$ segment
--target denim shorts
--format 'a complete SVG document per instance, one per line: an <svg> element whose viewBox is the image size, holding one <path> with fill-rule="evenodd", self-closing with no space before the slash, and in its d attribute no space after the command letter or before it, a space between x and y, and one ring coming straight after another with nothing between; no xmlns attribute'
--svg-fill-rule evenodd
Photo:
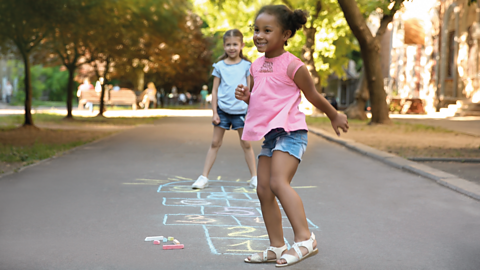
<svg viewBox="0 0 480 270"><path fill-rule="evenodd" d="M236 130L244 127L245 118L246 114L240 114L236 115L227 113L217 107L217 112L219 116L220 120L220 122L218 125L214 124L214 126L217 126L226 130L230 130L230 126L233 130Z"/></svg>
<svg viewBox="0 0 480 270"><path fill-rule="evenodd" d="M284 152L288 153L296 158L300 161L306 149L308 141L307 130L299 130L287 132L282 128L278 128L272 130L265 135L265 139L263 143L261 151L258 157L263 156L272 157L274 151L278 150Z"/></svg>

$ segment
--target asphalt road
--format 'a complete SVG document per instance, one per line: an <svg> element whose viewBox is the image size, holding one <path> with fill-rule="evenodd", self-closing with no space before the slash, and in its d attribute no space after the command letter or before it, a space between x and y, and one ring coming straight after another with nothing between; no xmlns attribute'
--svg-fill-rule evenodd
<svg viewBox="0 0 480 270"><path fill-rule="evenodd" d="M69 153L0 179L0 270L39 269L275 269L273 264L252 265L243 262L245 255L268 246L254 191L245 182L250 178L236 132L228 132L210 176L210 187L199 192L190 190L191 183L201 173L212 132L209 118L163 118L153 125L139 127L79 148ZM288 269L435 269L480 270L480 202L439 185L432 181L391 167L310 134L307 151L292 184L303 199L311 230L317 235L319 254ZM186 246L184 250L162 250L162 246L143 241L145 237L154 235L173 236ZM286 240L292 245L293 235L286 219L284 223ZM257 154L261 145L258 141L254 146Z"/></svg>

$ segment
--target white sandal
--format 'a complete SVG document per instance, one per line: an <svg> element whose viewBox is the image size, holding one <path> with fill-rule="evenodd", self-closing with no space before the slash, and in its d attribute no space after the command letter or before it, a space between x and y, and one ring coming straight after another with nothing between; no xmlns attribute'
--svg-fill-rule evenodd
<svg viewBox="0 0 480 270"><path fill-rule="evenodd" d="M315 240L315 236L312 232L310 239L301 242L297 242L292 245L292 247L296 252L298 256L298 257L293 255L287 254L282 255L279 259L283 259L287 262L284 264L276 264L276 267L284 267L292 265L297 263L309 257L318 253L318 249L317 248L313 249L313 241ZM308 252L304 255L303 256L302 252L299 247L302 247L306 248Z"/></svg>
<svg viewBox="0 0 480 270"><path fill-rule="evenodd" d="M273 247L271 246L264 251L263 253L263 257L262 257L256 253L252 254L252 255L249 260L247 257L244 261L247 263L261 263L276 262L280 257L285 250L287 250L287 246L285 245L281 247ZM276 256L275 259L267 259L268 251L274 252Z"/></svg>

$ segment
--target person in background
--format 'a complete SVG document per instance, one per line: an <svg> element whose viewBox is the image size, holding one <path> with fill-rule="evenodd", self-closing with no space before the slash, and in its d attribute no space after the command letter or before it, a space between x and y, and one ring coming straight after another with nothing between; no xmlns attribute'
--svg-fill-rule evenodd
<svg viewBox="0 0 480 270"><path fill-rule="evenodd" d="M78 100L78 107L79 109L83 109L87 104L85 103L80 102L82 93L84 91L89 91L93 89L94 89L93 85L90 83L88 78L85 78L82 84L80 84L77 90L77 93L76 93ZM88 104L88 107L89 108L93 109L93 105L92 104Z"/></svg>
<svg viewBox="0 0 480 270"><path fill-rule="evenodd" d="M207 85L203 85L201 92L200 90L201 98L201 104L203 108L207 108L207 99L208 91L208 87Z"/></svg>
<svg viewBox="0 0 480 270"><path fill-rule="evenodd" d="M212 92L212 108L213 112L212 123L214 125L212 142L207 153L202 174L198 178L193 184L191 188L198 189L202 189L208 186L208 175L214 163L222 143L225 131L230 129L237 130L239 137L241 146L244 152L246 162L251 175L250 186L256 189L257 181L257 176L254 153L250 143L241 139L248 105L242 101L235 99L235 89L238 84L249 84L249 70L251 63L243 55L242 49L244 48L243 35L238 29L231 29L226 32L223 37L224 53L218 62L213 65L214 69L212 73L214 77Z"/></svg>
<svg viewBox="0 0 480 270"><path fill-rule="evenodd" d="M150 103L153 103L154 107L156 105L157 101L156 94L157 96L157 90L154 83L153 82L149 82L147 85L147 89L144 90L144 94L141 104L140 102L140 106L144 108L146 110L150 107Z"/></svg>
<svg viewBox="0 0 480 270"><path fill-rule="evenodd" d="M82 91L87 91L93 89L94 89L93 85L90 83L88 78L85 78L82 84L80 84L77 90L77 97L80 97Z"/></svg>
<svg viewBox="0 0 480 270"><path fill-rule="evenodd" d="M5 88L6 99L6 103L10 103L11 101L11 99L13 88L9 80L8 82L7 80Z"/></svg>
<svg viewBox="0 0 480 270"><path fill-rule="evenodd" d="M95 91L98 93L100 93L102 91L102 87L100 81L96 81L95 87Z"/></svg>

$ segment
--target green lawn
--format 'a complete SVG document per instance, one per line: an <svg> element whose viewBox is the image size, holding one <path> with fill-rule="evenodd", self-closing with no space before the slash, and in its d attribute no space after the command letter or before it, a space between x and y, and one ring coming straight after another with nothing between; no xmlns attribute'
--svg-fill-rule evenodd
<svg viewBox="0 0 480 270"><path fill-rule="evenodd" d="M0 174L2 171L1 162L13 165L14 169L51 157L70 149L112 134L121 130L121 127L152 123L162 117L128 118L124 117L112 118L90 117L75 117L74 120L65 120L63 115L51 114L33 114L33 119L35 124L39 125L43 124L47 125L49 124L69 126L69 129L55 129L43 128L39 130L25 129L17 129L24 123L24 115L16 115L0 116ZM95 130L94 127L99 125L120 126L119 130Z"/></svg>
<svg viewBox="0 0 480 270"><path fill-rule="evenodd" d="M24 162L24 165L27 165L39 160L47 159L59 153L92 141L91 139L86 141L76 141L68 143L62 144L45 144L36 142L32 145L24 146L16 146L1 144L0 142L0 161L7 162Z"/></svg>
<svg viewBox="0 0 480 270"><path fill-rule="evenodd" d="M135 118L125 117L117 117L113 118L101 117L87 117L75 116L73 121L65 120L65 115L54 114L50 114L42 113L40 114L33 114L32 117L35 124L48 124L50 123L68 125L83 125L87 124L108 125L118 125L122 126L129 125L136 125L152 123L152 122L161 118L162 117L139 117ZM24 123L24 115L7 115L5 116L0 116L0 128L6 129L14 128Z"/></svg>
<svg viewBox="0 0 480 270"><path fill-rule="evenodd" d="M42 107L62 107L66 108L66 101L46 101L36 100L32 100L32 106L33 108ZM19 101L15 101L11 103L11 105L20 106L24 106L24 103ZM73 107L77 107L78 105L77 101L75 99L72 104Z"/></svg>

